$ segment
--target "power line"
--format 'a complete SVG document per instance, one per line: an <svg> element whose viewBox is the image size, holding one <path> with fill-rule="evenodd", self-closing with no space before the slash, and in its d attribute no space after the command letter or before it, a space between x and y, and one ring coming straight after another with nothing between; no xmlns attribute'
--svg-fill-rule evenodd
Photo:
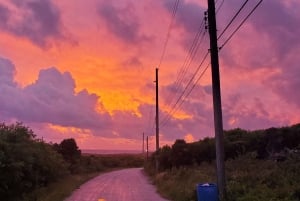
<svg viewBox="0 0 300 201"><path fill-rule="evenodd" d="M217 39L219 40L226 31L230 26L239 14L243 9L248 2L250 0L246 0L240 8L236 13L229 23L227 25L222 32L218 37Z"/></svg>
<svg viewBox="0 0 300 201"><path fill-rule="evenodd" d="M224 4L224 0L222 0L222 1L216 11L216 15L217 14L223 5ZM217 3L218 1L218 0L215 2Z"/></svg>
<svg viewBox="0 0 300 201"><path fill-rule="evenodd" d="M179 77L178 84L179 85L183 82L184 78L186 75L191 64L194 59L201 44L203 43L205 34L206 33L205 30L196 35L196 38L197 36L195 44L193 44L192 51L190 51L188 55L189 55L185 61L185 65L183 65L182 69L182 75ZM201 36L200 43L199 41L200 35Z"/></svg>
<svg viewBox="0 0 300 201"><path fill-rule="evenodd" d="M160 67L165 54L167 45L170 37L170 33L173 25L174 19L176 15L178 9L179 1L180 0L176 0L172 10L171 20L169 25L166 37L163 48L162 54L159 61L159 65L158 66ZM151 125L152 113L152 109L150 109L149 120L149 122L148 127L150 131ZM155 118L153 124L151 131L151 133L153 132L155 124Z"/></svg>
<svg viewBox="0 0 300 201"><path fill-rule="evenodd" d="M221 50L231 39L235 34L241 27L246 21L253 13L258 7L262 2L264 0L260 0L250 12L239 25L232 33L222 45L221 45L219 49Z"/></svg>
<svg viewBox="0 0 300 201"><path fill-rule="evenodd" d="M171 29L172 29L174 20L178 9L179 1L180 0L176 0L174 5L173 7L171 19L168 29L166 39L164 43L162 54L160 58L158 68L160 67L165 55L167 45L170 37Z"/></svg>
<svg viewBox="0 0 300 201"><path fill-rule="evenodd" d="M165 117L160 123L161 124L166 124L167 120L168 122L169 120L174 113L175 110L177 105L178 105L179 101L181 100L188 88L191 84L192 82L195 78L195 77L198 73L203 64L207 57L209 53L208 51L203 58L197 69L194 73L193 75L186 86L181 94L178 98L177 100L168 113Z"/></svg>
<svg viewBox="0 0 300 201"><path fill-rule="evenodd" d="M180 100L183 96L186 91L192 82L199 71L201 67L208 55L208 51L203 58L200 64L196 70L186 86L181 94L178 98L174 105L173 104L172 108L168 114L169 117L171 112L172 114L172 112L177 105ZM165 117L164 120L163 119L161 123L164 122L167 117Z"/></svg>
<svg viewBox="0 0 300 201"><path fill-rule="evenodd" d="M208 68L210 64L210 62L206 67L198 78L194 83L192 87L190 87L195 78L209 53L207 53L202 60L200 64L197 69L189 80L187 84L184 89L176 100L176 101L171 108L164 117L164 119L160 122L161 128L164 127L181 106L184 102L184 101L191 93ZM180 86L182 83L190 65L193 60L204 37L205 32L202 33L201 31L203 24L202 20L199 30L195 36L194 40L184 61L183 66L180 70L177 76L175 83L175 94L177 94ZM255 6L242 21L239 25L231 34L223 44L220 48L221 49L230 41L235 34L242 26L258 7L262 2L264 0L260 0ZM247 4L249 0L246 0L235 14L233 17L219 36L218 39L220 39L229 28ZM225 0L223 0L219 6L217 12L222 6ZM201 41L199 44L199 40L201 33L202 35ZM171 105L172 99L169 104Z"/></svg>
<svg viewBox="0 0 300 201"><path fill-rule="evenodd" d="M186 56L181 69L180 70L175 81L174 88L175 86L175 92L173 93L177 94L179 90L180 86L183 81L190 66L196 55L201 44L203 43L205 34L204 24L204 20L203 20L199 28L197 33L194 38L193 42ZM170 99L172 95L170 91L169 95L166 100L166 105L171 105L174 98ZM200 38L201 35L201 40Z"/></svg>
<svg viewBox="0 0 300 201"><path fill-rule="evenodd" d="M194 84L186 96L186 97L189 96L192 91L203 76L206 71L208 68L210 64L209 62L208 64L203 71Z"/></svg>
<svg viewBox="0 0 300 201"><path fill-rule="evenodd" d="M203 76L207 70L210 64L209 62L208 64L202 72L198 78L194 83L190 90L188 92L185 96L181 101L178 106L172 113L172 114L169 115L167 121L166 119L164 123L162 123L161 128L162 128L167 125L168 121L170 121L172 115L175 114L184 102L185 100L191 93L197 84Z"/></svg>

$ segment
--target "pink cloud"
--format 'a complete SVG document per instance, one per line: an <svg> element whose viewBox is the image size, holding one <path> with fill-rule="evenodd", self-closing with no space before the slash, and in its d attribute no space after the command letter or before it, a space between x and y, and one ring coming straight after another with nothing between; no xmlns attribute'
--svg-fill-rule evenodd
<svg viewBox="0 0 300 201"><path fill-rule="evenodd" d="M92 128L97 129L109 127L111 122L110 115L104 111L101 114L95 111L100 98L95 94L90 94L86 89L75 93L75 83L69 72L61 73L54 67L40 71L37 81L30 85L23 88L13 85L12 76L11 76L14 71L14 67L12 63L5 59L1 59L0 71L6 73L0 77L1 89L0 109L1 113L1 119L17 118L21 121L28 122L50 123L63 126L69 126L83 128Z"/></svg>
<svg viewBox="0 0 300 201"><path fill-rule="evenodd" d="M61 19L61 15L59 9L55 6L51 0L43 0L31 1L27 0L23 1L18 0L14 0L7 6L0 3L0 20L1 18L0 26L2 30L14 35L18 37L22 37L27 39L36 45L42 48L47 48L50 44L50 39L65 39L65 36L63 32L63 27Z"/></svg>
<svg viewBox="0 0 300 201"><path fill-rule="evenodd" d="M139 19L136 14L136 10L135 4L128 2L123 6L118 5L114 5L114 3L110 1L103 1L100 5L98 11L99 16L105 21L105 24L108 30L113 34L125 42L130 43L135 43L150 39L148 37L142 34L140 34L140 24Z"/></svg>
<svg viewBox="0 0 300 201"><path fill-rule="evenodd" d="M6 59L0 59L0 114L1 120L16 119L36 125L50 125L66 127L72 136L73 128L90 131L94 138L127 139L138 139L143 131L150 135L154 134L153 126L154 120L154 67L158 63L168 27L174 1L154 1L150 0L140 1L129 0L121 1L95 1L71 3L67 1L60 1L55 4L51 1L22 1L16 0L11 3L0 3L0 27L3 32L10 34L12 39L25 38L43 49L29 57L13 57L14 53L21 51L7 44L0 47L4 55L19 63L16 70L12 62ZM298 25L300 4L296 1L266 1L261 5L232 39L220 52L220 62L224 129L238 127L249 129L258 129L295 123L300 120L297 115L300 111L299 105L300 93L298 89L300 73L298 66L300 46L298 37L300 30ZM186 85L175 86L174 82L178 71L182 64L193 39L203 18L203 13L206 9L206 3L190 0L180 2L164 60L160 72L160 116L162 120L166 115L169 98L178 97ZM206 71L205 80L200 81L178 111L161 130L162 140L170 141L190 135L196 140L208 136L213 136L213 121L212 98L209 71ZM115 109L109 115L103 107L99 96L89 90L102 94L98 86L103 87L103 91L127 91L119 96L122 105L122 95L128 95L134 104L133 111L123 111ZM56 39L65 37L63 30L65 24L80 40L81 46L71 51L64 46L59 49L44 56L43 48ZM37 79L22 89L14 79L15 72L23 73L27 71L25 63L31 67L37 64L31 62L35 56L39 66L58 66L68 72L63 72L54 67L41 70ZM223 5L217 15L218 21L218 34L222 31L242 2L231 0L227 0ZM186 76L183 83L187 83L203 55L208 50L208 39L206 34L205 42L199 51ZM13 9L23 15L25 11L29 13L19 20L14 22ZM87 76L92 76L80 84L80 91L75 91L76 85L74 78L79 82ZM219 41L219 45L223 43L234 28L231 28ZM107 100L107 107L113 101L115 97L111 96ZM68 66L85 66L89 68L73 68ZM91 88L86 90L87 82ZM102 108L101 113L96 108ZM8 24L8 20L15 23ZM239 24L235 22L233 27ZM24 47L20 44L16 47ZM10 4L13 8L5 4Z"/></svg>

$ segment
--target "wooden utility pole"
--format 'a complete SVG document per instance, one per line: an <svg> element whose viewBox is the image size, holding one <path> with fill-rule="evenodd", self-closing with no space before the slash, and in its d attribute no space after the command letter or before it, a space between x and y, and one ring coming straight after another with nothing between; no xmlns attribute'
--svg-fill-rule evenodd
<svg viewBox="0 0 300 201"><path fill-rule="evenodd" d="M156 163L156 171L158 174L159 166L158 156L159 146L159 103L158 98L159 100L158 95L158 68L156 68L156 82L155 80L156 84L156 158L155 156L156 160L155 159Z"/></svg>
<svg viewBox="0 0 300 201"><path fill-rule="evenodd" d="M158 93L158 68L156 68L156 82L155 80L156 84L156 151L160 150L159 149L159 108Z"/></svg>
<svg viewBox="0 0 300 201"><path fill-rule="evenodd" d="M144 158L144 133L143 131L142 144L142 152Z"/></svg>
<svg viewBox="0 0 300 201"><path fill-rule="evenodd" d="M146 158L148 162L149 147L148 144L148 135L146 138Z"/></svg>
<svg viewBox="0 0 300 201"><path fill-rule="evenodd" d="M213 99L214 117L215 131L216 153L217 178L218 189L219 195L219 199L221 200L225 199L226 196L225 178L224 151L224 141L223 130L222 115L221 100L220 83L218 51L216 23L215 8L215 0L208 0L208 21L210 40L211 64L212 77Z"/></svg>

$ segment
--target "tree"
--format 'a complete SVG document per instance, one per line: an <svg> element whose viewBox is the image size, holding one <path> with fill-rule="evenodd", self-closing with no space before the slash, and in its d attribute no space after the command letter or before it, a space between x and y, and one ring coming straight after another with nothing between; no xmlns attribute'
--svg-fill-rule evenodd
<svg viewBox="0 0 300 201"><path fill-rule="evenodd" d="M172 150L170 146L166 145L164 146L160 149L158 157L159 162L160 166L159 164L160 171L161 170L171 169L172 168L171 157Z"/></svg>
<svg viewBox="0 0 300 201"><path fill-rule="evenodd" d="M26 194L41 186L45 186L50 182L55 180L68 173L65 163L61 155L56 152L46 143L36 138L32 130L20 123L10 125L0 124L0 173L5 173L0 175L0 196L1 200L11 201L18 200L22 200Z"/></svg>
<svg viewBox="0 0 300 201"><path fill-rule="evenodd" d="M173 166L178 167L176 168L183 166L191 165L193 160L192 161L192 156L189 152L188 144L182 139L177 139L173 145L172 144L172 149L171 158Z"/></svg>
<svg viewBox="0 0 300 201"><path fill-rule="evenodd" d="M59 144L58 151L69 164L69 170L73 173L76 171L77 165L75 165L79 163L79 160L81 155L81 151L79 150L75 140L72 138L68 138L70 139L65 139Z"/></svg>

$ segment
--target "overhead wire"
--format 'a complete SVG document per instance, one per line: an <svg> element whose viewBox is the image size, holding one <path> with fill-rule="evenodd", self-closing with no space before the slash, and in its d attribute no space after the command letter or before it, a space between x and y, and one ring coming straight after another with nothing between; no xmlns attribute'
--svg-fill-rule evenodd
<svg viewBox="0 0 300 201"><path fill-rule="evenodd" d="M185 95L184 100L189 94L191 93L189 91L187 96L185 94L188 89L191 85L192 82L195 78L199 71L201 66L206 58L208 54L208 51L206 54L197 69L189 80L188 83L183 90L179 96L176 100L176 101L172 106L173 100L178 92L185 78L189 68L197 53L201 44L203 43L205 34L206 32L205 19L204 17L202 21L200 24L198 31L195 36L192 44L185 58L183 65L178 74L177 78L175 82L175 90L173 94L173 99L170 101L166 101L167 105L172 105L171 108L167 114L164 117L160 124L165 124L178 109L184 101L180 102L183 96ZM169 97L172 96L170 92ZM178 106L179 103L179 107Z"/></svg>
<svg viewBox="0 0 300 201"><path fill-rule="evenodd" d="M164 58L166 50L169 40L171 34L171 30L173 26L174 21L178 8L179 4L179 0L176 0L172 9L171 19L170 22L167 33L166 38L164 42L164 43L161 56L159 61L158 68L160 67ZM152 111L152 109L149 114L149 130L151 126L150 127L152 116L151 118ZM153 124L151 131L150 132L152 133L154 129L155 125L155 118Z"/></svg>
<svg viewBox="0 0 300 201"><path fill-rule="evenodd" d="M179 79L178 81L178 85L180 85L183 81L190 67L192 62L194 59L201 44L203 43L205 34L205 29L204 29L200 31L199 31L196 36L196 42L192 44L191 48L192 48L190 52L188 54L185 60L185 62L182 68L182 74ZM204 22L202 25L203 26ZM201 39L200 37L201 35Z"/></svg>
<svg viewBox="0 0 300 201"><path fill-rule="evenodd" d="M203 58L201 62L198 66L196 70L193 74L188 83L185 87L183 91L179 97L178 98L174 105L173 104L172 109L170 109L167 115L160 123L161 125L166 124L174 113L175 110L180 100L181 102L182 98L187 90L188 89L195 78L207 57L209 53L208 51Z"/></svg>
<svg viewBox="0 0 300 201"><path fill-rule="evenodd" d="M222 36L230 26L233 22L243 9L245 7L249 0L246 0L240 8L236 13L234 16L227 25L218 37L217 39L220 39Z"/></svg>
<svg viewBox="0 0 300 201"><path fill-rule="evenodd" d="M216 11L216 13L217 15L223 5L224 4L224 0L222 0L222 1L219 5ZM218 2L217 0L216 3Z"/></svg>
<svg viewBox="0 0 300 201"><path fill-rule="evenodd" d="M204 25L204 20L203 20L195 36L191 46L186 56L182 66L180 69L180 70L177 75L177 77L174 83L174 94L171 93L171 91L166 99L166 105L171 105L173 101L172 96L173 94L173 97L178 93L180 86L182 83L191 64L195 57L198 50L204 39L205 34ZM200 38L201 35L201 40Z"/></svg>
<svg viewBox="0 0 300 201"><path fill-rule="evenodd" d="M160 122L160 126L163 127L169 122L171 118L175 113L180 108L184 101L190 94L193 90L208 68L210 64L210 63L207 65L198 78L194 83L187 93L186 92L194 80L200 69L207 57L209 52L207 52L201 62L197 69L185 87L181 94L177 99L175 103L167 113L167 114L164 119ZM220 47L220 51L232 38L236 33L253 13L258 7L262 2L264 0L260 0L248 14L242 21L238 26L230 35ZM219 36L218 35L218 40L220 39L229 28L237 17L245 7L249 0L246 0L233 17ZM185 72L185 68L181 68L183 69L178 73L177 80L176 80L180 85L182 81L178 82L178 81L184 79L184 76L181 76L182 73ZM218 6L217 12L218 12L220 8L221 8L224 2L224 0L223 0L219 7ZM192 43L192 45L190 49L194 48ZM197 38L197 35L194 37Z"/></svg>
<svg viewBox="0 0 300 201"><path fill-rule="evenodd" d="M167 125L167 124L170 120L172 115L175 114L184 102L186 98L190 95L193 90L203 76L208 68L210 64L209 62L208 64L204 69L198 78L194 83L193 85L185 96L185 97L182 98L178 106L173 110L172 114L170 113L165 121L161 123L161 128L162 128Z"/></svg>
<svg viewBox="0 0 300 201"><path fill-rule="evenodd" d="M178 106L175 110L173 114L175 114L177 111L181 106L184 102L184 101L191 93L198 83L205 73L211 63L208 63L208 64L204 69L198 78L194 83L193 85L186 95L182 100Z"/></svg>
<svg viewBox="0 0 300 201"><path fill-rule="evenodd" d="M244 19L239 25L226 40L220 47L219 49L221 50L232 38L241 27L246 21L253 13L258 7L262 2L264 0L260 0L255 6Z"/></svg>
<svg viewBox="0 0 300 201"><path fill-rule="evenodd" d="M193 90L203 76L208 68L210 64L209 62L208 64L202 72L191 88L186 95L181 101L178 106L170 116L168 116L168 118L163 124L162 122L161 128L162 128L167 125L167 124L170 120L172 115L175 114L184 102L186 98L190 95Z"/></svg>
<svg viewBox="0 0 300 201"><path fill-rule="evenodd" d="M179 4L179 0L176 0L174 5L173 8L172 12L171 19L168 29L166 38L163 46L163 50L159 61L158 67L159 69L161 65L164 58L168 42L169 42L169 39L171 34L171 30L173 26L174 21L178 8Z"/></svg>

